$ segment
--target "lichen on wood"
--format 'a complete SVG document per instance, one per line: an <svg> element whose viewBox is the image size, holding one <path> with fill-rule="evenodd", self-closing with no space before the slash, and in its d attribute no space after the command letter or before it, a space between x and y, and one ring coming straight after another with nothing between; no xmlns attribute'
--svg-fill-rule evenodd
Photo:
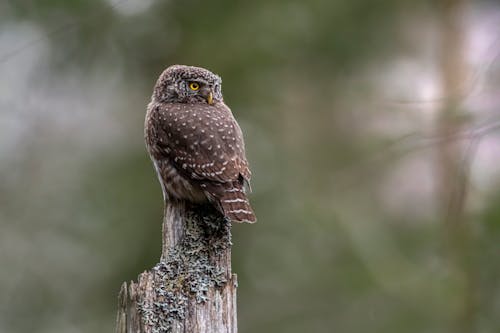
<svg viewBox="0 0 500 333"><path fill-rule="evenodd" d="M162 333L191 332L236 333L236 276L231 274L231 224L210 207L188 206L174 203L167 206L165 210L163 252L160 262L150 270L140 275L137 283L131 282L129 286L122 286L119 303L120 307L117 320L117 332L155 332Z"/></svg>

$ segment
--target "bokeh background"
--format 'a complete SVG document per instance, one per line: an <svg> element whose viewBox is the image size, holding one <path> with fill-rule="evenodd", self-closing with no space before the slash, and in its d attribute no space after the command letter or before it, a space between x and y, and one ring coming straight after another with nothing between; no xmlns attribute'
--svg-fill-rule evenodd
<svg viewBox="0 0 500 333"><path fill-rule="evenodd" d="M0 332L113 332L117 295L121 282L134 279L158 261L161 249L162 194L143 142L143 120L154 82L165 67L175 63L205 66L222 76L224 96L244 130L253 176L253 202L259 221L254 225L234 225L233 270L239 275L238 304L240 332L397 332L414 333L500 332L500 28L500 5L499 1L327 0L184 1L162 0L4 0L0 2Z"/></svg>

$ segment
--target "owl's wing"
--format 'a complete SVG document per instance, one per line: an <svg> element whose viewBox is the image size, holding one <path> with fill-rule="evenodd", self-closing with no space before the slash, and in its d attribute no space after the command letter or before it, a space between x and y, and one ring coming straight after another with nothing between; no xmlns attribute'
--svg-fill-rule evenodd
<svg viewBox="0 0 500 333"><path fill-rule="evenodd" d="M188 178L201 181L213 181L223 183L234 182L239 180L248 183L251 176L246 157L242 132L227 106L221 102L212 106L201 104L167 104L159 106L158 113L159 131L164 132L158 136L166 139L157 142L157 147L164 156L169 158L179 172Z"/></svg>

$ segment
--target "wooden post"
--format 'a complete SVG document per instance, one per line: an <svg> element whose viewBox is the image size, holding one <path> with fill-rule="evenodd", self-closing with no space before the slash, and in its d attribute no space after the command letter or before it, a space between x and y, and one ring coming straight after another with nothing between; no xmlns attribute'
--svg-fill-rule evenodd
<svg viewBox="0 0 500 333"><path fill-rule="evenodd" d="M165 206L163 225L163 243L161 261L150 270L139 275L138 282L123 283L119 295L119 307L117 317L117 333L148 333L152 332L177 333L237 333L236 298L237 279L235 274L231 274L231 224L212 208L207 206L195 206L177 202L168 202Z"/></svg>

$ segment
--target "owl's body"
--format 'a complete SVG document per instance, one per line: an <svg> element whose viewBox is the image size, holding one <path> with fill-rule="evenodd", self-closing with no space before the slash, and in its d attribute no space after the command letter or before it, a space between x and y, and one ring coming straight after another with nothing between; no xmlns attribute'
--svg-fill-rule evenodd
<svg viewBox="0 0 500 333"><path fill-rule="evenodd" d="M159 78L146 114L145 129L146 144L160 181L165 200L182 200L198 204L209 202L223 215L234 222L255 222L256 219L245 192L251 176L246 158L242 132L230 110L224 103L222 98L220 78L207 70L196 67L175 65L166 69Z"/></svg>

